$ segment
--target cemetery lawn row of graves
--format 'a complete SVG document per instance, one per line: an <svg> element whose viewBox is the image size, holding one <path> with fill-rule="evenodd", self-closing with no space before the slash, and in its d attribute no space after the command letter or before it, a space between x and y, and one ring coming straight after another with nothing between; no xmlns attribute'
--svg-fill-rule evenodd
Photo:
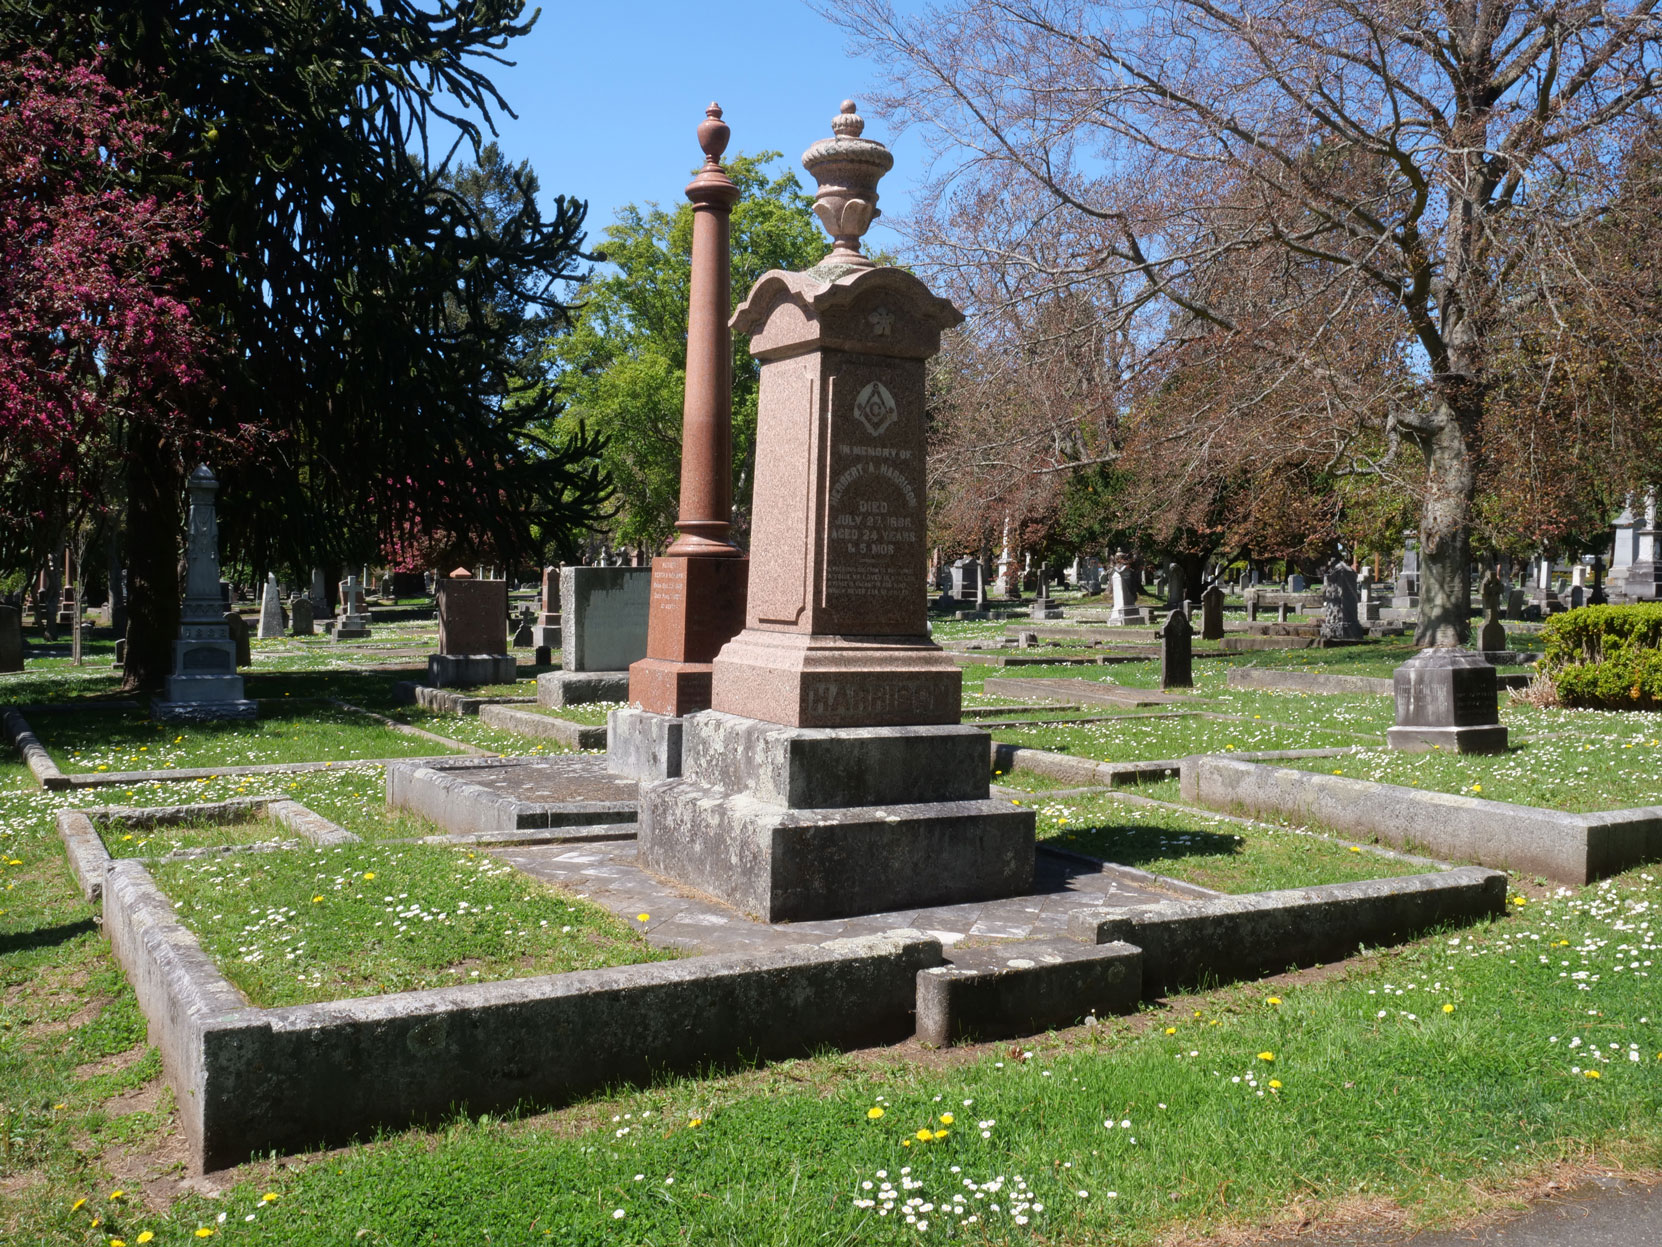
<svg viewBox="0 0 1662 1247"><path fill-rule="evenodd" d="M29 722L64 771L168 769L247 760L332 763L320 768L43 792L16 761L0 763L0 1154L7 1235L42 1244L384 1242L934 1241L1152 1242L1171 1235L1302 1220L1448 1222L1587 1169L1662 1169L1662 1018L1650 979L1662 872L1645 867L1581 890L1515 877L1505 917L1318 969L1161 1001L1139 1012L1023 1041L928 1050L907 1044L628 1086L549 1110L443 1120L321 1154L262 1159L204 1180L187 1177L171 1099L133 997L67 867L52 815L61 808L288 796L360 836L361 845L194 856L155 867L163 888L227 974L258 1004L280 1004L663 957L641 937L652 915L621 919L520 875L483 851L412 843L432 826L385 805L382 767L361 759L459 754L464 746L526 753L558 747L395 703L392 671L317 672L274 654L246 679L261 721L157 730L132 711L87 708L115 696L110 677L51 669L8 678L9 705L80 703L81 710L34 713ZM993 776L999 794L1035 807L1042 842L1230 893L1411 873L1424 866L1317 828L1277 827L1184 807L1173 780L1111 794L1018 771ZM1390 722L1389 698L1231 688L1224 669L1240 662L1350 672L1373 647L1245 655L1197 665L1193 705L1177 718L1089 707L1104 722L993 728L997 740L1099 759L1376 741ZM1419 759L1413 777L1429 784L1441 763L1520 768L1515 790L1571 807L1602 792L1656 797L1655 717L1541 710L1502 704L1520 747L1501 759ZM248 819L106 832L112 854L136 857L271 839L270 823ZM1157 663L1022 671L1150 688ZM980 685L996 668L965 667L966 706L997 706ZM1304 762L1328 771L1366 765L1371 751ZM401 732L371 716L419 727L454 744Z"/></svg>

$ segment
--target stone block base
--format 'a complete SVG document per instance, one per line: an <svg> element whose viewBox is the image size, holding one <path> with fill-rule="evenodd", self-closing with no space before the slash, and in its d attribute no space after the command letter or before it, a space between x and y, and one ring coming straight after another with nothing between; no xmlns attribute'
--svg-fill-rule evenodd
<svg viewBox="0 0 1662 1247"><path fill-rule="evenodd" d="M1508 746L1508 729L1502 724L1476 726L1442 727L1408 726L1388 728L1387 740L1390 747L1397 750L1416 752L1428 752L1437 747L1446 753L1485 754L1504 753Z"/></svg>
<svg viewBox="0 0 1662 1247"><path fill-rule="evenodd" d="M609 711L606 737L607 769L614 774L644 782L680 777L682 771L684 718L651 713L635 706Z"/></svg>
<svg viewBox="0 0 1662 1247"><path fill-rule="evenodd" d="M1043 608L1036 606L1030 611L1030 618L1037 620L1059 620L1064 618L1064 612L1059 608Z"/></svg>
<svg viewBox="0 0 1662 1247"><path fill-rule="evenodd" d="M806 921L1015 896L1031 888L1034 871L1034 822L1032 813L996 799L830 809L789 809L691 782L682 777L642 786L639 841L641 864L768 922Z"/></svg>
<svg viewBox="0 0 1662 1247"><path fill-rule="evenodd" d="M627 700L661 716L677 717L711 708L712 663L692 663L648 657L638 661L630 666Z"/></svg>
<svg viewBox="0 0 1662 1247"><path fill-rule="evenodd" d="M629 675L626 671L570 672L560 671L541 674L537 679L537 699L540 706L555 708L571 705L601 702L622 702L628 699Z"/></svg>
<svg viewBox="0 0 1662 1247"><path fill-rule="evenodd" d="M561 628L558 624L550 625L537 624L531 627L531 646L539 650L546 649L553 651L562 647Z"/></svg>
<svg viewBox="0 0 1662 1247"><path fill-rule="evenodd" d="M1034 816L1030 810L988 798L988 740L980 730L957 725L829 729L790 728L715 711L684 719L682 777L641 785L639 857L643 866L700 890L765 921L806 921L1019 895L1031 887L1034 875Z"/></svg>
<svg viewBox="0 0 1662 1247"><path fill-rule="evenodd" d="M239 699L212 701L168 701L158 698L151 701L151 717L157 721L194 723L227 720L253 720L258 718L258 703L250 699Z"/></svg>
<svg viewBox="0 0 1662 1247"><path fill-rule="evenodd" d="M960 1040L980 1041L1025 1036L1078 1024L1083 1018L1135 1012L1142 994L1142 950L1122 941L1090 946L1066 939L1021 942L993 947L950 951L948 965L920 971L917 981L917 1041L941 1047Z"/></svg>
<svg viewBox="0 0 1662 1247"><path fill-rule="evenodd" d="M428 685L435 688L471 687L480 685L513 683L517 677L516 661L512 654L433 654L428 657Z"/></svg>
<svg viewBox="0 0 1662 1247"><path fill-rule="evenodd" d="M366 639L371 636L371 630L366 626L360 626L354 627L338 625L331 625L326 629L332 640L337 642L349 640Z"/></svg>

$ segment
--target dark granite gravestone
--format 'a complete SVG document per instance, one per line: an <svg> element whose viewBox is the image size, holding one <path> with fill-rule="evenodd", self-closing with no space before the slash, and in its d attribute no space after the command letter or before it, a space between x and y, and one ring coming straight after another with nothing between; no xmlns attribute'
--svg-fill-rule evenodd
<svg viewBox="0 0 1662 1247"><path fill-rule="evenodd" d="M1220 640L1224 635L1223 612L1225 591L1215 582L1202 593L1200 601L1202 621L1201 634L1204 640Z"/></svg>
<svg viewBox="0 0 1662 1247"><path fill-rule="evenodd" d="M229 630L229 635L235 645L235 662L238 667L250 666L252 662L250 632L247 622L241 614L235 611L228 611L223 618Z"/></svg>
<svg viewBox="0 0 1662 1247"><path fill-rule="evenodd" d="M439 630L439 652L428 657L428 684L433 687L467 687L481 684L510 683L516 679L516 661L507 651L508 592L507 581L477 579L458 568L459 573L440 581L437 587L437 609Z"/></svg>
<svg viewBox="0 0 1662 1247"><path fill-rule="evenodd" d="M1600 606L1609 604L1609 599L1603 583L1605 567L1602 556L1596 556L1592 565L1593 583L1591 592L1587 599L1587 606Z"/></svg>
<svg viewBox="0 0 1662 1247"><path fill-rule="evenodd" d="M1366 636L1366 631L1359 621L1356 573L1343 563L1337 563L1325 574L1322 588L1323 616L1319 629L1320 636L1327 640L1356 640Z"/></svg>
<svg viewBox="0 0 1662 1247"><path fill-rule="evenodd" d="M16 607L0 605L0 673L24 670L24 658L21 611Z"/></svg>
<svg viewBox="0 0 1662 1247"><path fill-rule="evenodd" d="M315 620L313 604L309 597L296 594L289 603L291 636L309 636L315 634Z"/></svg>
<svg viewBox="0 0 1662 1247"><path fill-rule="evenodd" d="M1388 743L1394 749L1423 752L1436 748L1452 753L1501 753L1507 749L1507 728L1498 722L1498 682L1494 667L1479 654L1453 647L1435 647L1426 649L1397 668L1393 678L1396 710L1395 724L1387 733Z"/></svg>
<svg viewBox="0 0 1662 1247"><path fill-rule="evenodd" d="M517 627L513 637L512 643L515 648L532 648L534 644L533 627L538 613L525 606L517 616Z"/></svg>
<svg viewBox="0 0 1662 1247"><path fill-rule="evenodd" d="M1481 590L1484 613L1484 622L1480 631L1479 649L1486 653L1494 653L1505 650L1507 641L1505 628L1500 618L1501 584L1496 574L1491 570L1482 581Z"/></svg>
<svg viewBox="0 0 1662 1247"><path fill-rule="evenodd" d="M1159 632L1161 661L1160 688L1192 687L1192 626L1183 611L1173 610Z"/></svg>

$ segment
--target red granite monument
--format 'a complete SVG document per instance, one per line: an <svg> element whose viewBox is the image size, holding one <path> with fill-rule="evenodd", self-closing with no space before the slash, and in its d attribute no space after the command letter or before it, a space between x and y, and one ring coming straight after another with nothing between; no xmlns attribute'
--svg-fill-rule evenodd
<svg viewBox="0 0 1662 1247"><path fill-rule="evenodd" d="M749 560L731 541L731 332L727 324L730 301L730 212L740 193L718 163L731 135L718 105L711 103L696 133L706 161L685 192L694 207L678 536L665 553L653 559L646 656L630 666L629 699L648 713L676 717L711 707L712 660L744 623Z"/></svg>
<svg viewBox="0 0 1662 1247"><path fill-rule="evenodd" d="M989 798L989 741L984 731L960 725L961 673L928 637L925 529L925 364L961 313L904 270L877 266L859 252L859 239L877 213L877 181L893 164L885 146L862 137L863 123L849 101L833 123L833 137L812 145L802 162L819 184L814 210L835 244L827 258L806 273L770 272L758 281L732 321L762 364L750 584L744 628L712 663L712 709L684 719L678 777L641 785L639 845L642 864L770 921L800 921L1015 895L1032 886L1035 826L1031 812Z"/></svg>

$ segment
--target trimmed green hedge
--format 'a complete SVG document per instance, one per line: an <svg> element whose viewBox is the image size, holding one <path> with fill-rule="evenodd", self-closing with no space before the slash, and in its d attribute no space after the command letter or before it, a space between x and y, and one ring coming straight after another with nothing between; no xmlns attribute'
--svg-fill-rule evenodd
<svg viewBox="0 0 1662 1247"><path fill-rule="evenodd" d="M1662 604L1650 605L1585 607L1550 617L1542 631L1543 661L1563 705L1607 709L1662 709Z"/></svg>

